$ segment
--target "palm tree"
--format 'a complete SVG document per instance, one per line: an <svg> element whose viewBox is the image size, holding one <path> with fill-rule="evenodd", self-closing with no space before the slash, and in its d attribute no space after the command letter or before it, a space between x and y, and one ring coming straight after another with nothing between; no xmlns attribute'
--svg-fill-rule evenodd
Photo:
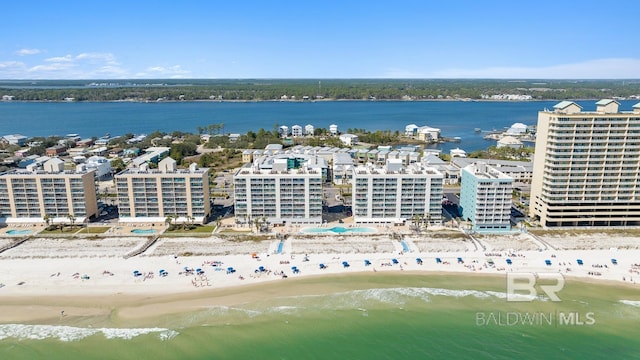
<svg viewBox="0 0 640 360"><path fill-rule="evenodd" d="M69 216L67 216L69 220L71 228L73 228L74 224L76 219L74 215L70 214L67 215Z"/></svg>
<svg viewBox="0 0 640 360"><path fill-rule="evenodd" d="M169 216L166 216L165 220L165 224L169 225L169 226L171 225L173 220L173 216L171 215L167 215Z"/></svg>
<svg viewBox="0 0 640 360"><path fill-rule="evenodd" d="M427 213L427 214L423 216L423 220L425 228L426 229L428 228L430 220L430 213Z"/></svg>
<svg viewBox="0 0 640 360"><path fill-rule="evenodd" d="M258 217L257 217L253 220L255 227L256 225L256 232L259 232L262 224L262 218Z"/></svg>
<svg viewBox="0 0 640 360"><path fill-rule="evenodd" d="M186 229L188 225L189 229L193 223L195 219L195 218L189 215L187 215L186 218L186 220L183 225L183 229Z"/></svg>
<svg viewBox="0 0 640 360"><path fill-rule="evenodd" d="M412 217L412 221L416 231L417 232L419 233L421 228L421 224L423 217L422 215L418 214L414 214Z"/></svg>
<svg viewBox="0 0 640 360"><path fill-rule="evenodd" d="M50 224L52 219L51 216L52 215L46 214L43 216L43 220L45 221L47 227L49 227Z"/></svg>
<svg viewBox="0 0 640 360"><path fill-rule="evenodd" d="M221 223L221 218L222 220L221 216L217 216L219 217L216 217L215 222L215 228L216 230L220 227Z"/></svg>

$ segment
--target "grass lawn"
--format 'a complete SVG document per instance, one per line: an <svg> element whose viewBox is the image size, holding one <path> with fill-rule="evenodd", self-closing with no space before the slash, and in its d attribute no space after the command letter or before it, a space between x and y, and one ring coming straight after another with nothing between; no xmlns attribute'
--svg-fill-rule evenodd
<svg viewBox="0 0 640 360"><path fill-rule="evenodd" d="M39 235L45 235L49 234L53 235L60 234L73 234L77 232L79 230L83 228L83 226L81 225L73 225L75 226L64 225L62 230L61 232L60 225L50 225L40 232L39 231Z"/></svg>
<svg viewBox="0 0 640 360"><path fill-rule="evenodd" d="M193 234L197 233L202 234L208 234L212 233L215 228L216 227L212 225L196 226L191 229L187 228L183 229L179 224L175 229L171 230L171 229L166 230L164 234Z"/></svg>
<svg viewBox="0 0 640 360"><path fill-rule="evenodd" d="M78 234L99 234L104 233L110 229L112 227L104 226L93 226L91 227L87 227L79 231Z"/></svg>

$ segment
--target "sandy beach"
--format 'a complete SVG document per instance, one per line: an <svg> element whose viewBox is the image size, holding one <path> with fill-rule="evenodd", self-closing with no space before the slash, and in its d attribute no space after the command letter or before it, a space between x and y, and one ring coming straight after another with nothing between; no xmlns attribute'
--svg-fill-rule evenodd
<svg viewBox="0 0 640 360"><path fill-rule="evenodd" d="M434 231L419 235L405 235L400 241L387 234L354 236L334 235L290 235L283 242L273 239L260 241L214 236L206 238L161 238L141 255L125 258L127 254L148 240L144 237L109 237L90 239L34 238L0 254L0 323L60 320L61 317L108 316L117 307L120 318L133 319L189 311L200 306L238 304L276 292L280 295L305 293L306 288L295 279L329 275L352 276L358 273L406 272L413 274L451 273L499 276L508 272L558 272L574 280L614 282L621 286L640 287L640 242L632 236L599 234L569 236L559 233L541 236L521 233L501 236L475 236L473 240L455 231ZM0 246L9 243L12 239L0 239Z"/></svg>

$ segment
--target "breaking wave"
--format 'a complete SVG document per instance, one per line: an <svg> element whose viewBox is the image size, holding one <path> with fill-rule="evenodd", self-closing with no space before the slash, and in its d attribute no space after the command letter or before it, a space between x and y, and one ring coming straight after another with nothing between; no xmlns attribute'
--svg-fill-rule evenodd
<svg viewBox="0 0 640 360"><path fill-rule="evenodd" d="M85 328L66 326L42 325L8 324L0 324L0 340L10 338L34 340L55 339L65 342L76 341L92 336L100 334L108 339L123 339L128 340L141 335L154 333L158 333L158 338L163 341L169 340L178 335L178 332L168 329L160 328Z"/></svg>
<svg viewBox="0 0 640 360"><path fill-rule="evenodd" d="M620 303L627 305L636 307L640 307L640 301L630 300L620 300Z"/></svg>

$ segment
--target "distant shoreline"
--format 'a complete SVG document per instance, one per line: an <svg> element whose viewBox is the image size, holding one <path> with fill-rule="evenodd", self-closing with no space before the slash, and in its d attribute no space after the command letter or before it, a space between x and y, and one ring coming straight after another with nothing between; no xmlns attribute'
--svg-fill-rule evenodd
<svg viewBox="0 0 640 360"><path fill-rule="evenodd" d="M470 102L503 103L522 103L564 101L559 99L542 99L520 100L504 100L482 99L417 99L413 100L393 99L378 99L374 100L360 99L330 99L308 100L213 100L201 99L199 100L163 100L159 101L145 100L113 100L103 101L85 100L81 101L51 100L0 100L0 104L5 103L199 103L201 102L208 103L275 103L279 102L286 103L304 103L327 102L401 102L405 103L418 102ZM600 99L584 98L586 99L569 99L569 101L596 101ZM635 100L627 99L631 101Z"/></svg>

